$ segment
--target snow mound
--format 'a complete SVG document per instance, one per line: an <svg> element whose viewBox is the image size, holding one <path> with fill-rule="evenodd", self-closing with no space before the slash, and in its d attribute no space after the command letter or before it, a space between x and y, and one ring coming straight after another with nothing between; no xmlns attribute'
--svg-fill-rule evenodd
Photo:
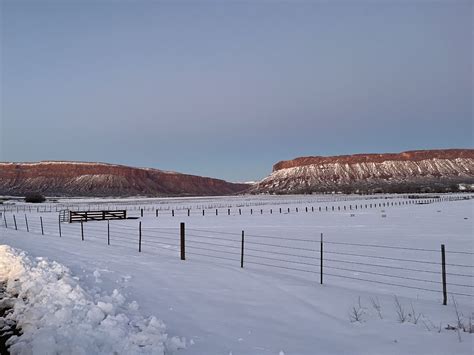
<svg viewBox="0 0 474 355"><path fill-rule="evenodd" d="M0 246L0 282L6 283L6 293L13 296L13 310L5 316L14 321L23 333L19 336L13 336L8 341L11 354L109 354L169 354L185 346L185 339L167 337L165 324L154 316L146 318L137 313L138 305L134 302L127 304L124 296L115 290L109 295L96 293L91 294L84 290L72 276L68 268L56 262L41 258L32 259L24 252L5 246Z"/></svg>

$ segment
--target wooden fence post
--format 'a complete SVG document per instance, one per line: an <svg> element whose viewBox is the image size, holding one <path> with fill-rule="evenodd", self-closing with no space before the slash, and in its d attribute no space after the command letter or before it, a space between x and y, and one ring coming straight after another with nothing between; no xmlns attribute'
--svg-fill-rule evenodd
<svg viewBox="0 0 474 355"><path fill-rule="evenodd" d="M44 231L43 224L42 216L40 216L40 220L41 228L42 235L44 235Z"/></svg>
<svg viewBox="0 0 474 355"><path fill-rule="evenodd" d="M320 284L323 284L323 233L321 233L320 240Z"/></svg>
<svg viewBox="0 0 474 355"><path fill-rule="evenodd" d="M182 222L180 224L180 258L181 260L185 260L185 224L186 223Z"/></svg>
<svg viewBox="0 0 474 355"><path fill-rule="evenodd" d="M29 227L26 213L25 215L25 223L27 231L28 233L29 231Z"/></svg>
<svg viewBox="0 0 474 355"><path fill-rule="evenodd" d="M244 232L242 229L241 240L241 268L243 268L244 262Z"/></svg>
<svg viewBox="0 0 474 355"><path fill-rule="evenodd" d="M445 250L445 246L443 243L441 246L442 266L442 274L443 294L443 305L447 305L447 296L446 277L446 269Z"/></svg>

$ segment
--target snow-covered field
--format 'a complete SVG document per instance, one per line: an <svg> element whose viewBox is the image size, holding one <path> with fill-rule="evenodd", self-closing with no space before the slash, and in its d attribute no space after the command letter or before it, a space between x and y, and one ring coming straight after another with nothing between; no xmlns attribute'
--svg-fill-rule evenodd
<svg viewBox="0 0 474 355"><path fill-rule="evenodd" d="M26 334L14 341L16 349L32 349L33 343L69 353L64 347L82 328L88 331L85 353L110 353L113 348L119 353L174 352L185 354L459 354L472 352L473 334L444 329L459 324L452 300L457 303L462 323L467 327L473 314L474 287L473 200L451 201L430 200L430 204L416 204L403 196L356 197L347 196L246 196L248 197L119 201L59 201L63 206L51 205L51 212L36 212L36 206L25 213L13 209L5 213L0 231L0 244L12 246L0 248L0 283L8 280L11 294L24 294L28 302L18 297L13 315ZM83 242L80 223L62 223L60 238L57 207L64 208L66 203L81 208L127 208L129 215L142 218L120 221L83 223ZM448 306L442 306L441 243L446 247ZM180 222L184 222L186 230L186 261L180 260ZM323 255L324 285L320 285L321 233L324 241ZM244 268L240 268L242 231L245 235ZM394 295L398 299L406 319L398 313ZM141 224L141 252L137 251ZM41 231L40 216L43 222L43 236Z"/></svg>

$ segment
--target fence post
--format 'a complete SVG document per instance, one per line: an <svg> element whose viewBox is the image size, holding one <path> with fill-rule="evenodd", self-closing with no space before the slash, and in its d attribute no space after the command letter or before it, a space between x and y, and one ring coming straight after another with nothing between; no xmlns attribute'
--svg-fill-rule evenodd
<svg viewBox="0 0 474 355"><path fill-rule="evenodd" d="M241 268L243 268L244 262L244 232L242 229L241 240Z"/></svg>
<svg viewBox="0 0 474 355"><path fill-rule="evenodd" d="M441 244L441 248L442 264L442 274L443 294L443 305L447 305L447 297L446 278L446 269L445 250L445 245L443 244Z"/></svg>
<svg viewBox="0 0 474 355"><path fill-rule="evenodd" d="M107 245L110 245L110 223L108 222L110 222L108 219L107 224Z"/></svg>
<svg viewBox="0 0 474 355"><path fill-rule="evenodd" d="M323 284L323 233L321 233L320 240L320 284Z"/></svg>
<svg viewBox="0 0 474 355"><path fill-rule="evenodd" d="M172 217L174 217L174 209L172 209Z"/></svg>
<svg viewBox="0 0 474 355"><path fill-rule="evenodd" d="M186 223L182 222L180 224L180 258L181 260L185 260L185 224Z"/></svg>
<svg viewBox="0 0 474 355"><path fill-rule="evenodd" d="M216 209L216 217L218 214L218 209Z"/></svg>
<svg viewBox="0 0 474 355"><path fill-rule="evenodd" d="M156 217L158 217L159 211L158 213L158 209L156 209L155 214L156 212Z"/></svg>
<svg viewBox="0 0 474 355"><path fill-rule="evenodd" d="M230 209L228 209L228 215L230 215Z"/></svg>
<svg viewBox="0 0 474 355"><path fill-rule="evenodd" d="M28 233L29 231L29 227L26 213L25 215L25 223L27 231Z"/></svg>
<svg viewBox="0 0 474 355"><path fill-rule="evenodd" d="M61 217L62 216L58 215L58 223L59 233L59 237L62 237L61 222ZM26 218L26 215L25 216Z"/></svg>
<svg viewBox="0 0 474 355"><path fill-rule="evenodd" d="M83 226L83 221L81 221L81 240L84 241L84 237Z"/></svg>
<svg viewBox="0 0 474 355"><path fill-rule="evenodd" d="M3 216L4 218L5 228L8 228L6 217L6 213L4 212Z"/></svg>
<svg viewBox="0 0 474 355"><path fill-rule="evenodd" d="M42 235L44 235L44 231L43 224L42 216L40 216L40 220L41 228Z"/></svg>
<svg viewBox="0 0 474 355"><path fill-rule="evenodd" d="M202 213L202 215L205 216L205 210L203 208Z"/></svg>
<svg viewBox="0 0 474 355"><path fill-rule="evenodd" d="M190 209L188 209L187 211L187 215L189 218L190 214Z"/></svg>
<svg viewBox="0 0 474 355"><path fill-rule="evenodd" d="M143 217L143 213L144 213L143 209L139 210L141 211L141 217Z"/></svg>
<svg viewBox="0 0 474 355"><path fill-rule="evenodd" d="M142 224L140 220L139 225L139 240L138 251L141 252L141 248L142 234Z"/></svg>
<svg viewBox="0 0 474 355"><path fill-rule="evenodd" d="M17 230L17 226L16 219L15 215L13 213L13 217L15 228L15 230Z"/></svg>

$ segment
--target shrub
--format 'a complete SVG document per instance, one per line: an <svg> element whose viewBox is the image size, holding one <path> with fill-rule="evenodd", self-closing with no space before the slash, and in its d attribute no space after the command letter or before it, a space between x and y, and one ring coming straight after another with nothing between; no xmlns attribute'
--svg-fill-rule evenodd
<svg viewBox="0 0 474 355"><path fill-rule="evenodd" d="M25 196L25 202L34 203L41 203L45 201L46 199L42 194L38 193L30 193Z"/></svg>

